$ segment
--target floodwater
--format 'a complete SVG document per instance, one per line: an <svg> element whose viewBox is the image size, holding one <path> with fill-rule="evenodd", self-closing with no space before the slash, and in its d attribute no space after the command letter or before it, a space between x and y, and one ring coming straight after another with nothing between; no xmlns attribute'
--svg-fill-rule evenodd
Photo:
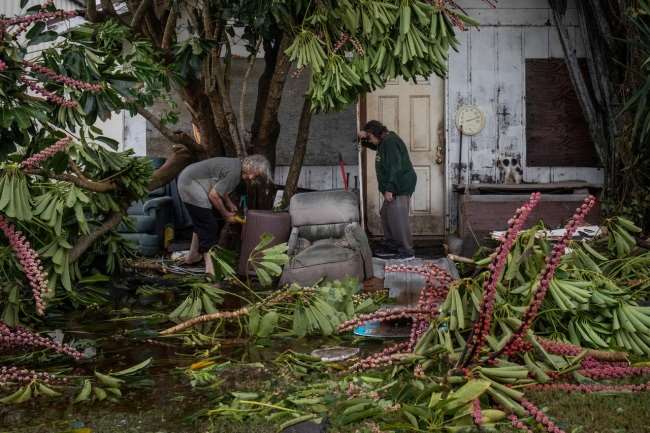
<svg viewBox="0 0 650 433"><path fill-rule="evenodd" d="M72 404L73 394L55 398L40 397L19 405L0 405L0 433L199 433L224 432L223 427L211 425L209 420L199 416L201 412L211 408L208 395L192 389L185 373L186 369L209 351L211 347L193 347L186 345L178 338L154 338L157 331L169 324L162 314L152 314L151 309L142 306L129 310L118 310L106 315L96 311L66 314L66 320L54 318L47 321L52 327L66 330L66 340L87 341L97 353L93 358L73 364L63 359L59 367L71 369L68 374L91 376L95 370L106 373L130 367L149 358L154 360L137 381L122 389L124 394L117 402L95 401ZM253 363L267 363L287 349L308 353L314 348L340 344L342 339L295 339L289 338L252 342L246 339L220 339L209 354L221 362L227 361ZM362 349L373 350L381 343L374 341L350 341L350 337L343 337L343 345L361 345ZM248 433L275 431L270 425L250 429L240 426L234 430ZM115 316L132 317L124 320L115 320ZM179 301L171 299L171 305Z"/></svg>

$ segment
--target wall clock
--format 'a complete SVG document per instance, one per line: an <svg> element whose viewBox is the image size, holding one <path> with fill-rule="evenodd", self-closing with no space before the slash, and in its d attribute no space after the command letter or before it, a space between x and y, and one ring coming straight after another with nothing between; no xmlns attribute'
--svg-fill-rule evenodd
<svg viewBox="0 0 650 433"><path fill-rule="evenodd" d="M485 125L485 115L478 106L472 105L462 105L457 109L456 116L456 125L463 135L473 136L481 132Z"/></svg>

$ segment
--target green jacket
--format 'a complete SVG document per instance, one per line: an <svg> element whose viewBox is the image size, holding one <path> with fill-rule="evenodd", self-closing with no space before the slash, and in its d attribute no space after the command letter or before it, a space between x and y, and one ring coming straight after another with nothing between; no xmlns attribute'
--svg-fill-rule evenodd
<svg viewBox="0 0 650 433"><path fill-rule="evenodd" d="M415 189L417 177L410 159L406 145L397 134L391 131L387 133L378 146L375 146L369 143L364 143L365 146L377 151L375 162L379 189L380 193L391 192L397 195L412 195Z"/></svg>

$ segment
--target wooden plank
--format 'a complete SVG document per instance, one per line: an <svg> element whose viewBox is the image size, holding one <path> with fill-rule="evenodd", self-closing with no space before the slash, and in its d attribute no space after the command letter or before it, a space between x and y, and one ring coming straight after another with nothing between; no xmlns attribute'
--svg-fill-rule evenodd
<svg viewBox="0 0 650 433"><path fill-rule="evenodd" d="M498 0L496 3L496 10L509 9L548 9L549 5L547 0ZM464 9L494 9L485 0L457 0L456 3L457 4ZM568 0L567 9L576 9L575 0Z"/></svg>
<svg viewBox="0 0 650 433"><path fill-rule="evenodd" d="M497 130L497 87L494 82L498 72L499 54L495 49L498 43L498 29L493 27L483 28L479 31L474 30L470 32L471 46L470 63L472 100L484 112L486 120L484 130L471 138L471 145L469 151L471 164L470 169L470 179L482 182L494 182L496 178L496 168L495 161Z"/></svg>
<svg viewBox="0 0 650 433"><path fill-rule="evenodd" d="M524 174L523 172L524 181L528 183L546 183L551 182L551 167L523 167Z"/></svg>
<svg viewBox="0 0 650 433"><path fill-rule="evenodd" d="M460 44L458 52L450 50L448 65L449 73L446 83L447 102L446 107L446 147L445 151L446 171L446 185L450 186L458 181L459 139L459 133L455 124L455 113L460 105L471 102L471 79L469 67L470 45L470 31L465 31L457 35ZM451 188L447 188L447 226L450 231L455 231L457 223L457 206L456 197Z"/></svg>
<svg viewBox="0 0 650 433"><path fill-rule="evenodd" d="M526 166L570 166L593 167L598 165L596 152L563 59L526 59Z"/></svg>
<svg viewBox="0 0 650 433"><path fill-rule="evenodd" d="M521 161L524 142L523 106L524 76L522 29L518 28L499 28L498 33L498 40L497 49L499 58L497 80L497 115L496 158L513 157Z"/></svg>
<svg viewBox="0 0 650 433"><path fill-rule="evenodd" d="M524 54L525 58L545 58L549 57L549 35L550 27L528 27L524 29Z"/></svg>
<svg viewBox="0 0 650 433"><path fill-rule="evenodd" d="M470 191L491 191L514 192L521 191L525 192L530 191L571 191L576 189L593 188L598 188L601 186L597 183L592 183L585 181L559 181L556 183L537 183L515 184L498 184L482 183L470 185ZM464 189L464 185L454 185L454 187L462 191Z"/></svg>
<svg viewBox="0 0 650 433"><path fill-rule="evenodd" d="M547 26L550 18L549 9L507 9L497 8L495 9L468 9L467 12L470 16L478 21L482 27L505 26Z"/></svg>

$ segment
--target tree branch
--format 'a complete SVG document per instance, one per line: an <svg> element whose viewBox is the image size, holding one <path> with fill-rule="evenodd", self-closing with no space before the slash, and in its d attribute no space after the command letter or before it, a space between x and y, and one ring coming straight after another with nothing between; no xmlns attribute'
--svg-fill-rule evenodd
<svg viewBox="0 0 650 433"><path fill-rule="evenodd" d="M555 25L557 29L572 83L577 95L586 120L600 160L606 168L608 165L607 142L602 132L603 125L599 117L590 92L583 76L581 70L575 50L571 49L569 34L563 22L563 17L560 12L561 8L561 1L557 0L549 0Z"/></svg>
<svg viewBox="0 0 650 433"><path fill-rule="evenodd" d="M130 25L131 28L136 29L140 27L145 16L152 4L152 0L142 0L142 1L133 15Z"/></svg>
<svg viewBox="0 0 650 433"><path fill-rule="evenodd" d="M85 10L86 17L89 21L93 22L97 22L98 20L98 15L97 11L96 2L95 0L86 0L86 12Z"/></svg>
<svg viewBox="0 0 650 433"><path fill-rule="evenodd" d="M193 151L199 146L189 135L182 131L176 132L173 131L163 124L161 120L143 107L137 105L136 110L141 115L147 120L166 138L174 143L181 144L188 147L188 148Z"/></svg>
<svg viewBox="0 0 650 433"><path fill-rule="evenodd" d="M239 124L240 136L243 141L243 146L244 154L247 154L247 146L250 145L250 139L246 139L245 105L245 101L247 93L248 83L248 79L252 71L256 61L257 54L261 45L262 40L261 37L257 44L254 52L250 58L243 79L239 105Z"/></svg>
<svg viewBox="0 0 650 433"><path fill-rule="evenodd" d="M118 212L114 212L109 214L102 224L94 231L87 235L80 237L70 253L69 257L71 262L77 261L95 241L111 230L119 224L122 218L122 213Z"/></svg>
<svg viewBox="0 0 650 433"><path fill-rule="evenodd" d="M162 49L169 49L173 40L173 37L176 31L176 27L178 18L178 13L173 5L166 20L165 28L161 45Z"/></svg>
<svg viewBox="0 0 650 433"><path fill-rule="evenodd" d="M296 192L298 185L298 181L306 152L309 135L312 116L311 105L311 100L309 96L305 94L301 115L298 126L298 132L291 162L283 195L283 206L288 205L291 198Z"/></svg>
<svg viewBox="0 0 650 433"><path fill-rule="evenodd" d="M110 181L106 182L96 181L91 180L82 175L75 176L67 173L57 174L49 172L45 170L25 170L26 174L43 176L52 179L71 183L79 187L93 192L104 193L113 191L118 187L115 183Z"/></svg>

